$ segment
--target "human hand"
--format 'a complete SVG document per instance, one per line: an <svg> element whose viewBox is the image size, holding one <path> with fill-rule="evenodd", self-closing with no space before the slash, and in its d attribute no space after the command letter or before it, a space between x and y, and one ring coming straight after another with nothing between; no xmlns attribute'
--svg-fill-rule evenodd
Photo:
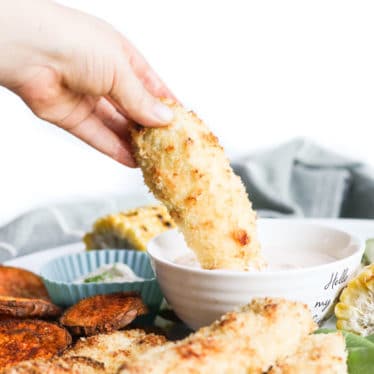
<svg viewBox="0 0 374 374"><path fill-rule="evenodd" d="M132 167L137 166L131 154L129 142L129 127L135 122L145 126L162 126L171 121L173 115L169 108L161 103L157 98L166 97L176 99L131 43L109 25L98 19L75 10L44 0L31 1L25 0L0 1L0 83L20 96L37 116L68 131L82 140L121 163Z"/></svg>

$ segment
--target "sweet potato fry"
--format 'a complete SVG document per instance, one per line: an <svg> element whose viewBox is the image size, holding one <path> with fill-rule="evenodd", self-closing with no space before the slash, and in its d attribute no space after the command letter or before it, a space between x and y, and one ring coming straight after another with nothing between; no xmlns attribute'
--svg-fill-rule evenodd
<svg viewBox="0 0 374 374"><path fill-rule="evenodd" d="M42 299L33 299L16 297L8 296L0 296L0 320L2 315L10 316L19 318L32 317L46 318L49 317L58 317L61 313L61 309L57 306L46 300Z"/></svg>
<svg viewBox="0 0 374 374"><path fill-rule="evenodd" d="M24 298L33 298L40 299L49 300L48 293L40 277L33 273L24 269L6 266L0 266L0 295L4 296L8 296Z"/></svg>
<svg viewBox="0 0 374 374"><path fill-rule="evenodd" d="M165 337L152 334L146 334L143 330L133 329L131 330L117 331L106 334L101 334L89 337L83 337L79 339L73 347L66 350L63 355L47 359L40 359L25 361L1 371L0 374L42 374L46 373L50 374L81 373L89 374L116 373L123 362L134 359L140 354L155 346L159 346L165 343Z"/></svg>
<svg viewBox="0 0 374 374"><path fill-rule="evenodd" d="M71 343L71 336L65 329L60 327L56 324L44 321L27 319L23 320L12 319L0 321L0 368L2 368L13 365L22 361L38 358L48 358L60 353Z"/></svg>
<svg viewBox="0 0 374 374"><path fill-rule="evenodd" d="M0 266L0 319L7 319L10 317L24 318L33 317L55 317L61 314L61 309L49 301L48 293L40 277L29 271L19 268L4 266Z"/></svg>
<svg viewBox="0 0 374 374"><path fill-rule="evenodd" d="M148 310L137 293L129 292L120 292L112 294L93 296L82 300L67 310L60 319L61 324L68 328L73 335L83 335L87 336L102 333L114 331L122 328L129 324L139 315L145 314Z"/></svg>

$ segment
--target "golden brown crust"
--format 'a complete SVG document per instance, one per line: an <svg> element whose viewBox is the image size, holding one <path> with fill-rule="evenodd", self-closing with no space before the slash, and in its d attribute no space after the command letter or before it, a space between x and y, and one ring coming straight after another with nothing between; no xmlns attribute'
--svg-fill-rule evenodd
<svg viewBox="0 0 374 374"><path fill-rule="evenodd" d="M55 317L59 316L61 313L61 309L57 306L48 301L40 299L32 299L15 297L5 296L0 296L0 315L5 315L19 318L40 317L40 318Z"/></svg>
<svg viewBox="0 0 374 374"><path fill-rule="evenodd" d="M296 353L278 362L269 372L269 374L321 374L325 373L332 374L344 374L348 372L347 363L346 364L347 355L344 337L339 331L338 333L311 335L306 337L301 343Z"/></svg>
<svg viewBox="0 0 374 374"><path fill-rule="evenodd" d="M250 304L237 311L228 313L210 326L201 329L183 340L176 343L167 343L160 347L152 348L132 361L125 362L122 367L121 374L130 373L154 374L175 373L189 373L210 374L219 372L230 373L264 373L277 361L296 351L301 341L316 328L310 312L306 306L300 303L277 299L264 298L255 300Z"/></svg>
<svg viewBox="0 0 374 374"><path fill-rule="evenodd" d="M25 360L40 358L48 358L61 353L71 342L71 337L65 329L58 326L57 324L39 320L8 320L0 321L0 367L6 367Z"/></svg>
<svg viewBox="0 0 374 374"><path fill-rule="evenodd" d="M141 298L137 293L131 292L120 292L118 293L92 296L82 300L68 309L60 319L61 324L68 328L73 335L84 335L88 336L100 333L109 332L123 328L134 320L137 316L147 313L147 308L143 303Z"/></svg>
<svg viewBox="0 0 374 374"><path fill-rule="evenodd" d="M140 354L153 347L159 346L165 343L165 337L150 334L146 334L143 330L133 329L134 330L117 331L107 334L102 334L85 338L80 338L74 346L66 350L63 355L47 359L39 359L27 361L17 364L2 371L0 369L0 374L19 374L30 373L37 374L48 373L52 374L79 373L116 373L121 364L126 361L135 359Z"/></svg>
<svg viewBox="0 0 374 374"><path fill-rule="evenodd" d="M0 295L5 296L10 296L24 298L33 298L40 299L49 300L48 293L40 277L33 273L24 269L7 266L0 266Z"/></svg>
<svg viewBox="0 0 374 374"><path fill-rule="evenodd" d="M246 270L250 267L260 268L263 264L256 232L256 217L243 185L239 177L235 175L217 139L193 112L188 112L180 105L169 101L165 101L174 112L174 118L170 126L159 128L144 128L137 126L132 129L132 142L135 157L142 170L145 182L156 197L166 205L173 219L183 234L189 247L194 250L202 267L208 269L225 269Z"/></svg>
<svg viewBox="0 0 374 374"><path fill-rule="evenodd" d="M103 334L79 339L73 347L65 352L63 357L78 356L88 357L102 364L108 373L116 373L118 369L124 361L135 359L138 355L153 347L162 345L166 341L165 337L152 334L146 334L144 331L137 329L122 331L117 331L107 334Z"/></svg>
<svg viewBox="0 0 374 374"><path fill-rule="evenodd" d="M87 357L75 356L71 356L73 357L55 358L48 360L37 360L27 361L8 368L0 372L2 374L46 374L44 373L53 374L77 374L84 373L86 374L105 373L103 364Z"/></svg>

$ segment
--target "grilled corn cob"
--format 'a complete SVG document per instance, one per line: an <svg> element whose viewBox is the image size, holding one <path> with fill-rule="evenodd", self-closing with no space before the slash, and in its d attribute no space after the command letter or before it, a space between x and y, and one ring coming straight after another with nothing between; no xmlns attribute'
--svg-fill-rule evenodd
<svg viewBox="0 0 374 374"><path fill-rule="evenodd" d="M365 336L370 335L374 333L374 264L371 264L363 269L358 275L349 282L347 286L342 292L338 303L335 308L335 313L337 320L337 328L340 329L350 331Z"/></svg>
<svg viewBox="0 0 374 374"><path fill-rule="evenodd" d="M98 219L94 224L92 232L86 234L83 239L87 250L93 249L114 248L131 248L142 251L146 250L148 242L155 236L175 226L165 207L161 205L157 206L148 206L130 210L126 212L122 212L117 214L112 214Z"/></svg>

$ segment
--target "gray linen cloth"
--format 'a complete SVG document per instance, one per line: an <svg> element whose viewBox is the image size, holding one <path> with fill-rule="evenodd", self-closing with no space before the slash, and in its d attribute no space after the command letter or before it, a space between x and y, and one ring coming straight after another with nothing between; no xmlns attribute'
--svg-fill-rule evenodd
<svg viewBox="0 0 374 374"><path fill-rule="evenodd" d="M304 139L297 139L274 148L257 152L233 163L234 170L240 175L247 188L255 209L259 211L259 215L265 217L292 216L317 217L332 217L374 218L374 171L369 167L324 149ZM89 230L94 220L103 215L145 204L155 200L150 196L136 195L113 197L96 201L57 205L32 211L21 216L0 229L0 262L13 257L27 254L37 251L79 241L85 231Z"/></svg>
<svg viewBox="0 0 374 374"><path fill-rule="evenodd" d="M18 256L25 255L38 251L76 242L81 240L85 232L90 230L94 221L98 218L104 215L117 212L139 206L154 203L155 199L150 195L142 195L132 194L123 196L111 196L105 199L101 199L77 203L66 203L33 210L22 215L0 228L0 263L7 260Z"/></svg>
<svg viewBox="0 0 374 374"><path fill-rule="evenodd" d="M305 139L296 139L292 141L274 148L257 152L234 163L233 167L237 174L241 176L255 208L260 211L261 216L277 216L281 215L326 218L342 217L359 218L374 218L374 170L368 166L325 149Z"/></svg>

